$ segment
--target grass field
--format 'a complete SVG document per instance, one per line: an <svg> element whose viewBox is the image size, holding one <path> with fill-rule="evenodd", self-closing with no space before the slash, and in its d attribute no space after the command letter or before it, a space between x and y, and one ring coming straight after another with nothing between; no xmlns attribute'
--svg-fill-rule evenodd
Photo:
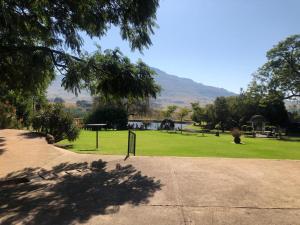
<svg viewBox="0 0 300 225"><path fill-rule="evenodd" d="M237 145L232 143L232 139L231 135L224 134L217 137L211 134L205 134L205 137L200 134L191 134L185 133L181 134L177 133L170 133L159 131L136 131L137 139L137 146L136 151L137 155L156 156L182 156L219 157L242 158L255 158L278 159L300 159L300 142L298 139L282 140L278 140L262 138L248 138L242 137L243 144ZM127 145L128 131L103 131L99 132L100 142L99 140L100 146L99 150L95 150L95 139L96 133L92 131L81 131L80 138L76 141L72 143L64 140L57 144L66 145L72 144L68 147L72 151L80 153L111 154L126 155L127 149Z"/></svg>

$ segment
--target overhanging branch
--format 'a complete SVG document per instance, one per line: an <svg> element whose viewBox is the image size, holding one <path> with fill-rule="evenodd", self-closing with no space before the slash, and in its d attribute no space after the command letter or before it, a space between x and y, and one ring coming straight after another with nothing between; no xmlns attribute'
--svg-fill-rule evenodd
<svg viewBox="0 0 300 225"><path fill-rule="evenodd" d="M46 53L50 56L53 63L55 67L60 67L66 70L68 58L72 60L74 60L78 62L87 63L87 61L76 56L72 55L69 54L62 51L43 46L24 46L26 45L18 46L6 46L0 45L0 54L5 54L18 51L28 51L32 52L37 51L42 51ZM94 64L92 65L93 69L100 71L107 75L111 75L105 71L101 68ZM58 55L62 57L64 57L65 64L59 63L55 55Z"/></svg>

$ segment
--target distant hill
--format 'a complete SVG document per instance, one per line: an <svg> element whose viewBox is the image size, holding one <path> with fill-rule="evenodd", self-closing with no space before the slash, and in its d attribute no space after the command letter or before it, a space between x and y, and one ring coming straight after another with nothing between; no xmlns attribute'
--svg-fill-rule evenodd
<svg viewBox="0 0 300 225"><path fill-rule="evenodd" d="M168 74L156 68L151 68L157 73L156 80L159 85L161 85L162 89L161 95L156 99L155 103L165 106L166 105L174 104L181 105L188 105L192 102L198 101L203 104L209 103L213 101L216 97L221 96L229 96L236 95L235 93L228 91L224 89L205 85L194 81L190 79Z"/></svg>
<svg viewBox="0 0 300 225"><path fill-rule="evenodd" d="M190 105L191 102L199 101L202 104L206 104L212 102L216 97L221 96L229 96L236 95L235 93L228 91L224 89L205 85L194 81L190 79L168 74L156 68L152 68L157 74L155 77L156 82L162 87L162 91L158 97L152 101L153 106L162 107L173 104L184 106ZM61 86L61 81L62 77L58 76L48 89L48 98L53 99L56 97L61 97L67 102L75 102L78 100L86 100L91 101L92 99L88 92L84 91L77 97L71 93L66 92Z"/></svg>
<svg viewBox="0 0 300 225"><path fill-rule="evenodd" d="M52 82L47 91L47 96L49 100L54 100L55 97L60 97L64 99L66 101L64 102L74 103L78 100L83 100L92 101L92 97L90 95L86 90L82 90L80 94L79 94L77 98L73 93L65 91L63 87L61 87L61 83L62 77L61 75L58 75L54 81Z"/></svg>

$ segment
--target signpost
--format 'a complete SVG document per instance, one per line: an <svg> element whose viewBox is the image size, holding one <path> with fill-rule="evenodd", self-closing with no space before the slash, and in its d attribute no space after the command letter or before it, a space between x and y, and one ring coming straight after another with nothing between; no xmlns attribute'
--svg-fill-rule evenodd
<svg viewBox="0 0 300 225"><path fill-rule="evenodd" d="M98 149L98 144L99 146L98 141L98 135L99 127L101 130L101 128L106 126L108 124L86 124L85 127L89 128L87 127L96 128L96 149Z"/></svg>

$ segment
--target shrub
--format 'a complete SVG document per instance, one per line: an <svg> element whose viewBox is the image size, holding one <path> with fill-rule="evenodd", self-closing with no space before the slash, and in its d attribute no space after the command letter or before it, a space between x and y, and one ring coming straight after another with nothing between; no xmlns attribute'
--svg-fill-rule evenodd
<svg viewBox="0 0 300 225"><path fill-rule="evenodd" d="M5 103L0 102L0 129L7 128L13 128L17 127L16 110L12 105L8 103L10 102L5 102Z"/></svg>
<svg viewBox="0 0 300 225"><path fill-rule="evenodd" d="M219 131L222 127L221 128L221 123L219 123L215 125L215 129L217 130L215 135L218 136L220 135Z"/></svg>
<svg viewBox="0 0 300 225"><path fill-rule="evenodd" d="M147 121L143 121L142 124L144 129L147 130L148 128L151 124L151 122Z"/></svg>
<svg viewBox="0 0 300 225"><path fill-rule="evenodd" d="M233 138L234 136L234 143L236 144L240 144L241 142L241 138L240 140L241 133L239 129L237 128L233 128L231 133L232 133Z"/></svg>
<svg viewBox="0 0 300 225"><path fill-rule="evenodd" d="M175 126L175 124L173 120L169 119L165 119L161 122L160 127L160 129L163 130L174 130Z"/></svg>
<svg viewBox="0 0 300 225"><path fill-rule="evenodd" d="M46 136L46 140L48 143L49 144L54 144L55 140L55 139L52 135L48 134Z"/></svg>
<svg viewBox="0 0 300 225"><path fill-rule="evenodd" d="M62 105L60 104L53 104L55 105L50 105L45 108L45 109L40 111L33 119L32 122L32 126L34 130L41 132L45 134L51 134L55 138L55 142L57 142L64 139L68 139L69 141L73 141L77 139L79 135L79 129L75 124L73 118L69 113L64 111Z"/></svg>
<svg viewBox="0 0 300 225"><path fill-rule="evenodd" d="M276 131L277 129L277 127L275 126L265 126L265 131Z"/></svg>
<svg viewBox="0 0 300 225"><path fill-rule="evenodd" d="M90 113L86 119L86 123L103 123L107 124L107 128L114 129L122 130L123 129L127 129L128 119L128 115L126 111L122 108L115 107L111 106L107 106L103 107L96 108L91 114Z"/></svg>

